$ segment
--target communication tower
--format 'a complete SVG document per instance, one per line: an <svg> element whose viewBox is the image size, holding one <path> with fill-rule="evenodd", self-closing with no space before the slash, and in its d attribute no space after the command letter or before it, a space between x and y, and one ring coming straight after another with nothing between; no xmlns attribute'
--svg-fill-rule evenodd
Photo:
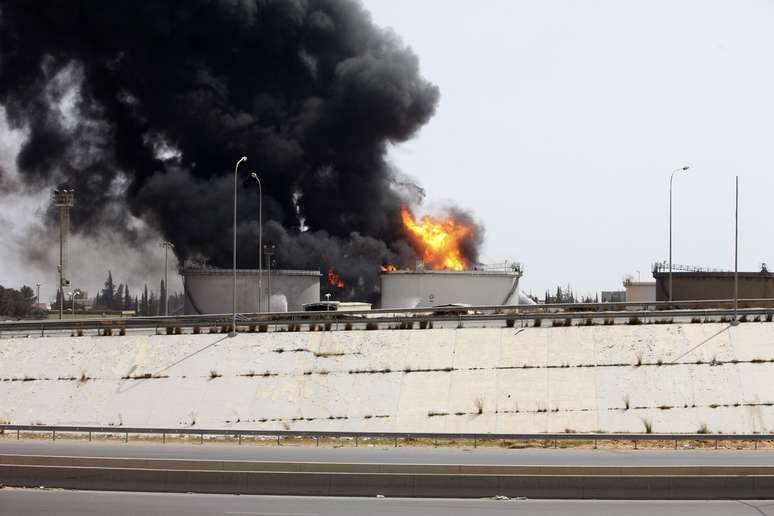
<svg viewBox="0 0 774 516"><path fill-rule="evenodd" d="M59 209L59 216L60 220L59 227L60 231L59 240L59 263L58 267L59 279L59 287L57 296L57 300L59 308L59 318L63 320L64 294L64 287L70 285L70 281L66 278L65 271L66 273L67 241L67 236L69 232L69 210L73 207L74 201L74 190L66 186L53 191L53 206Z"/></svg>

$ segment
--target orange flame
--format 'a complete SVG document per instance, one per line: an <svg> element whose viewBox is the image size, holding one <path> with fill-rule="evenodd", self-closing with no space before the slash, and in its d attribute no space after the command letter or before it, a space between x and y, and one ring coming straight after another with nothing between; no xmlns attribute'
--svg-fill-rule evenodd
<svg viewBox="0 0 774 516"><path fill-rule="evenodd" d="M469 226L458 222L450 217L440 220L427 216L422 217L420 224L415 220L413 215L405 206L401 206L401 213L403 224L410 234L416 249L420 253L423 263L433 269L440 270L444 269L463 270L466 265L466 261L463 257L460 248L460 243L462 239L472 234L473 229Z"/></svg>
<svg viewBox="0 0 774 516"><path fill-rule="evenodd" d="M380 266L380 271L383 272L392 272L397 271L397 267L393 265L389 265L389 264L385 266Z"/></svg>
<svg viewBox="0 0 774 516"><path fill-rule="evenodd" d="M345 284L333 267L331 267L327 274L327 279L329 284L334 287L339 288L344 288Z"/></svg>

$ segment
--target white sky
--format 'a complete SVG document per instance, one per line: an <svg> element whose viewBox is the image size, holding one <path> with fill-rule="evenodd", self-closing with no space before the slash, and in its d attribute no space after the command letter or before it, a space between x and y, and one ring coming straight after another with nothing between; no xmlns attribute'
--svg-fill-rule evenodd
<svg viewBox="0 0 774 516"><path fill-rule="evenodd" d="M526 268L523 289L542 295L545 289L569 283L581 294L621 288L622 275L629 273L648 280L651 263L668 258L668 183L671 170L688 163L692 171L674 178L674 263L733 268L733 184L736 173L740 176L740 269L756 270L763 261L774 261L769 205L774 189L774 2L761 0L536 1L506 0L363 0L377 24L392 27L419 56L423 75L441 87L441 99L437 114L415 139L391 150L393 162L424 185L431 205L451 201L473 210L486 227L483 261L521 260ZM45 283L41 297L54 293L54 272L45 276L25 266L14 252L12 233L22 233L25 219L34 220L33 209L46 204L47 196L0 206L0 218L17 222L0 237L0 285ZM160 249L147 250L154 265L145 272L149 284L157 284L163 257ZM100 266L123 269L125 257L119 253L100 262ZM84 245L75 252L101 254L102 250ZM85 279L94 271L80 271Z"/></svg>
<svg viewBox="0 0 774 516"><path fill-rule="evenodd" d="M684 164L692 166L687 174L674 177L673 262L733 269L733 176L740 175L740 270L757 270L761 262L774 261L769 205L774 185L774 2L758 0L722 1L559 1L363 0L377 24L392 27L419 56L423 75L441 87L441 100L437 114L415 139L391 151L396 165L421 181L431 202L449 200L472 209L486 227L484 261L521 260L526 270L521 286L542 296L546 288L569 283L580 293L619 288L626 272L649 280L651 263L668 258L668 187L670 171Z"/></svg>

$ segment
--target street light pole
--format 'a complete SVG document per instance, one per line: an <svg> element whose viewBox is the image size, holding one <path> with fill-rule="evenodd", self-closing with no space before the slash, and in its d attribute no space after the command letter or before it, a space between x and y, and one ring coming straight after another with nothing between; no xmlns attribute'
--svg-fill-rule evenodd
<svg viewBox="0 0 774 516"><path fill-rule="evenodd" d="M165 257L164 262L164 275L165 297L165 306L164 315L167 316L169 315L168 306L169 289L168 278L168 250L174 248L174 245L170 241L165 241L160 244L165 249L164 254Z"/></svg>
<svg viewBox="0 0 774 516"><path fill-rule="evenodd" d="M259 235L258 256L259 260L258 265L258 312L261 312L262 304L262 257L263 253L262 248L262 185L260 180L256 173L252 173L251 177L257 181L259 190L259 208L258 212L259 228Z"/></svg>
<svg viewBox="0 0 774 516"><path fill-rule="evenodd" d="M738 324L737 311L738 313L738 226L739 189L738 175L736 176L735 183L735 252L734 259L735 263L734 276L734 316L733 323L734 325Z"/></svg>
<svg viewBox="0 0 774 516"><path fill-rule="evenodd" d="M689 170L689 166L683 166L683 167L676 169L671 173L669 189L669 262L668 285L668 299L671 303L673 299L672 278L672 184L675 173Z"/></svg>
<svg viewBox="0 0 774 516"><path fill-rule="evenodd" d="M232 317L232 326L231 331L229 334L230 337L235 337L237 333L236 326L236 291L237 287L236 280L236 270L237 260L236 256L237 244L237 176L239 165L248 160L244 156L239 159L235 166L234 173L234 189L233 212L233 266Z"/></svg>
<svg viewBox="0 0 774 516"><path fill-rule="evenodd" d="M36 302L37 308L39 308L40 302L40 288L41 284L37 282L36 287Z"/></svg>

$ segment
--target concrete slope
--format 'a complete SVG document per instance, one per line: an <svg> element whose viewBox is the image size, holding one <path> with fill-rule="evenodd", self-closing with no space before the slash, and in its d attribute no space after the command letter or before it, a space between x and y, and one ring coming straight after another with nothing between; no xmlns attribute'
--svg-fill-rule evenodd
<svg viewBox="0 0 774 516"><path fill-rule="evenodd" d="M693 324L598 326L562 328L495 328L257 333L228 338L220 334L161 336L12 338L0 340L0 421L17 424L106 425L127 426L389 431L483 432L644 431L648 426L655 432L766 432L774 429L774 349L774 323L744 323L737 327L717 323Z"/></svg>

